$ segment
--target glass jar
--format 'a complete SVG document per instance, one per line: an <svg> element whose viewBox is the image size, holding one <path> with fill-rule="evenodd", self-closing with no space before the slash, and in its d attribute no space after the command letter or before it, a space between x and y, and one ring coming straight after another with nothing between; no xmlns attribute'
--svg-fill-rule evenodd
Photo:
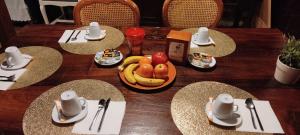
<svg viewBox="0 0 300 135"><path fill-rule="evenodd" d="M126 38L129 46L130 54L134 56L138 56L142 55L142 46L144 39L145 33L144 29L140 28L132 27L127 29L125 35L126 33Z"/></svg>

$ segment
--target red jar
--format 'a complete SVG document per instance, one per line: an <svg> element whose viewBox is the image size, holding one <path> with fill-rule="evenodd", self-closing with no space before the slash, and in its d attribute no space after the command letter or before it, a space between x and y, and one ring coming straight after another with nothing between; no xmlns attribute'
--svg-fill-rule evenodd
<svg viewBox="0 0 300 135"><path fill-rule="evenodd" d="M134 28L129 28L127 29L125 35L126 33L126 38L128 42L129 47L131 55L137 55L135 56L142 55L142 46L144 39L145 33L144 29L140 28L132 27Z"/></svg>

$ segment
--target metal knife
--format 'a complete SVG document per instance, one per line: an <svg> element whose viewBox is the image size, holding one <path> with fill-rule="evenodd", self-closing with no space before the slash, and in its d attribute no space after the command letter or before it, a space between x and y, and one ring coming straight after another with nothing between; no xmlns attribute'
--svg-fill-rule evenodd
<svg viewBox="0 0 300 135"><path fill-rule="evenodd" d="M108 106L109 106L110 102L111 99L109 98L106 102L103 114L102 115L100 123L97 131L99 132L101 130L102 124L104 120Z"/></svg>
<svg viewBox="0 0 300 135"><path fill-rule="evenodd" d="M261 122L256 110L256 108L253 102L254 108L254 109L258 122L260 127L263 132L264 130L264 129Z"/></svg>
<svg viewBox="0 0 300 135"><path fill-rule="evenodd" d="M72 30L72 32L70 36L68 38L65 43L68 43L71 38L76 30Z"/></svg>

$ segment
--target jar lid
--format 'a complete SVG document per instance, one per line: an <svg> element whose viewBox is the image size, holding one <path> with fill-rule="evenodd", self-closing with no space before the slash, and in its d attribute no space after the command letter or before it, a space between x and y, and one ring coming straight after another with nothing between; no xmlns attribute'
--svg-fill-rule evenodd
<svg viewBox="0 0 300 135"><path fill-rule="evenodd" d="M143 28L131 27L133 28L128 28L126 31L126 36L137 37L141 36L145 36L145 32Z"/></svg>

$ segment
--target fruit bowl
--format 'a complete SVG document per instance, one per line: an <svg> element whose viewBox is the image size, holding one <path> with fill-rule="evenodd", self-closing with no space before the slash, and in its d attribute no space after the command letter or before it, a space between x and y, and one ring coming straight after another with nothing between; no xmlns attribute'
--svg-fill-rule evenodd
<svg viewBox="0 0 300 135"><path fill-rule="evenodd" d="M162 85L156 86L144 86L137 83L135 84L133 84L127 81L124 74L124 71L119 71L119 76L122 81L127 85L137 89L144 90L154 90L162 88L170 84L171 83L172 83L176 76L176 69L174 65L169 61L165 64L168 66L168 78Z"/></svg>

